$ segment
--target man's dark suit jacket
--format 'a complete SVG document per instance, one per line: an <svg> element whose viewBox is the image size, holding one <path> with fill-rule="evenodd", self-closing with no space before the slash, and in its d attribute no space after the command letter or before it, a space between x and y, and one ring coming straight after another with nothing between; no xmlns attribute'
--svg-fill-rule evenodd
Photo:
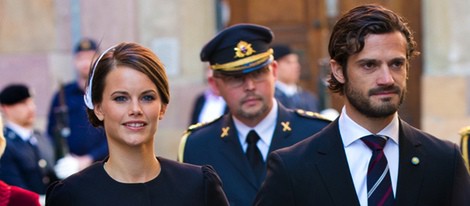
<svg viewBox="0 0 470 206"><path fill-rule="evenodd" d="M315 135L291 147L282 149L271 153L268 162L267 176L257 196L255 205L326 205L330 206L337 205L360 205L356 194L339 131L337 119L323 130ZM443 206L460 205L470 205L470 177L464 166L464 162L457 146L449 142L441 140L422 132L400 120L399 139L399 170L395 205L424 205L428 206L437 205ZM410 161L414 157L420 158L419 164L415 165Z"/></svg>
<svg viewBox="0 0 470 206"><path fill-rule="evenodd" d="M252 204L261 182L257 182L240 144L237 132L233 122L231 114L227 114L213 122L196 128L190 128L186 136L182 138L180 149L179 160L188 163L199 165L212 165L222 180L224 190L231 206L247 206ZM280 148L292 145L297 142L319 131L331 122L317 117L314 113L301 110L295 111L287 109L278 103L278 117L273 137L269 151L273 151ZM283 125L289 125L285 128Z"/></svg>
<svg viewBox="0 0 470 206"><path fill-rule="evenodd" d="M7 144L5 151L0 161L0 180L1 180L10 185L16 186L41 194L45 194L48 185L57 179L53 167L54 163L53 148L52 144L47 137L43 136L36 132L34 133L37 140L37 145L38 153L25 141L18 136L13 130L8 127L4 127L4 132ZM41 159L41 165L38 163Z"/></svg>

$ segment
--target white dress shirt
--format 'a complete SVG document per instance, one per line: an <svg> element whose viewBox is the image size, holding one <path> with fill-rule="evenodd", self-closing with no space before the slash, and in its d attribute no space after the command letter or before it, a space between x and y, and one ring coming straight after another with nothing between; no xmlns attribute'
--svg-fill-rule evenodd
<svg viewBox="0 0 470 206"><path fill-rule="evenodd" d="M367 171L372 152L370 148L359 139L362 137L373 134L355 122L346 114L346 109L344 106L338 121L340 133L343 143L349 167L355 188L360 204L364 206L368 206L367 197ZM396 191L398 172L399 150L398 144L399 136L399 122L398 115L395 113L394 117L390 124L378 133L376 134L390 137L384 148L384 152L388 162L394 197L396 195Z"/></svg>
<svg viewBox="0 0 470 206"><path fill-rule="evenodd" d="M209 122L219 117L224 114L226 103L223 97L217 95L213 93L211 89L204 90L205 102L201 110L201 112L198 118L198 122Z"/></svg>
<svg viewBox="0 0 470 206"><path fill-rule="evenodd" d="M285 94L289 97L295 95L298 91L298 86L296 85L289 85L279 81L276 81L275 86Z"/></svg>
<svg viewBox="0 0 470 206"><path fill-rule="evenodd" d="M245 141L250 130L255 130L258 135L260 136L260 140L257 142L257 146L261 153L264 161L266 162L267 154L268 156L269 149L273 136L276 124L277 116L277 112L278 108L277 101L273 99L273 106L271 110L267 116L257 125L253 128L249 127L234 117L233 116L234 123L238 133L238 137L243 150L246 154L246 152L248 145L249 144Z"/></svg>

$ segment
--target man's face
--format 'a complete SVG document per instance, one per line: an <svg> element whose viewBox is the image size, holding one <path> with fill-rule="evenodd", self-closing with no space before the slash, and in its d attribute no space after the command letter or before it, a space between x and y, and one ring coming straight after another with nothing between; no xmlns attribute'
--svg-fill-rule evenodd
<svg viewBox="0 0 470 206"><path fill-rule="evenodd" d="M76 54L75 55L74 63L76 68L78 72L79 78L87 80L89 72L91 63L92 63L95 53L95 51L93 50L89 50L87 51L81 51Z"/></svg>
<svg viewBox="0 0 470 206"><path fill-rule="evenodd" d="M2 109L4 110L5 116L8 120L9 121L26 128L31 128L33 125L35 120L36 112L36 106L32 98L31 97L12 105L2 105Z"/></svg>
<svg viewBox="0 0 470 206"><path fill-rule="evenodd" d="M345 85L346 106L348 113L350 112L373 118L383 118L391 116L396 112L403 101L406 90L406 85L408 61L406 58L406 40L400 32L393 32L384 34L369 34L365 39L365 45L362 51L356 54L350 56L347 62L347 78L340 78Z"/></svg>
<svg viewBox="0 0 470 206"><path fill-rule="evenodd" d="M276 72L277 64L273 62L269 66L247 74L233 75L228 76L224 75L214 76L209 79L209 83L213 84L217 94L218 94L224 98L232 114L238 119L248 125L254 126L266 116L272 108L274 95L274 84L276 76Z"/></svg>
<svg viewBox="0 0 470 206"><path fill-rule="evenodd" d="M277 79L282 82L286 84L296 84L298 81L300 77L300 73L301 69L297 54L292 53L285 56L277 60L278 64L278 74Z"/></svg>

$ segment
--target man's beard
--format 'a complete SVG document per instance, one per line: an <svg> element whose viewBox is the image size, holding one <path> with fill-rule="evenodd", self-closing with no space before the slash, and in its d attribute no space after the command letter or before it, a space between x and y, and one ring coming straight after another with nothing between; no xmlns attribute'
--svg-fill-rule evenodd
<svg viewBox="0 0 470 206"><path fill-rule="evenodd" d="M242 118L251 119L256 119L264 115L268 112L269 108L267 104L263 99L264 98L260 97L262 104L261 108L256 111L252 112L254 111L248 112L249 111L244 111L242 107L239 108L236 112L237 116Z"/></svg>
<svg viewBox="0 0 470 206"><path fill-rule="evenodd" d="M401 90L398 86L394 85L384 87L380 87L372 89L368 91L367 95L351 87L347 82L344 86L345 86L345 95L348 100L353 107L362 114L368 117L375 118L382 118L387 117L397 112L401 104L403 103L406 92L406 89ZM369 97L384 91L391 92L399 95L399 103L392 102L392 98L382 98L379 103L373 104Z"/></svg>

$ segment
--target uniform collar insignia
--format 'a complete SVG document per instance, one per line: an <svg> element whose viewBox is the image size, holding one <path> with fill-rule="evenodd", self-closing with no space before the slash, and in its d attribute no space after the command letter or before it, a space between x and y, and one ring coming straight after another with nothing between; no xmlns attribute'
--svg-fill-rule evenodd
<svg viewBox="0 0 470 206"><path fill-rule="evenodd" d="M223 138L227 136L228 136L228 132L230 128L231 127L226 127L222 128L222 133L220 137Z"/></svg>
<svg viewBox="0 0 470 206"><path fill-rule="evenodd" d="M283 125L283 131L285 132L293 130L290 128L290 122L288 121L286 122L281 122L282 127Z"/></svg>

